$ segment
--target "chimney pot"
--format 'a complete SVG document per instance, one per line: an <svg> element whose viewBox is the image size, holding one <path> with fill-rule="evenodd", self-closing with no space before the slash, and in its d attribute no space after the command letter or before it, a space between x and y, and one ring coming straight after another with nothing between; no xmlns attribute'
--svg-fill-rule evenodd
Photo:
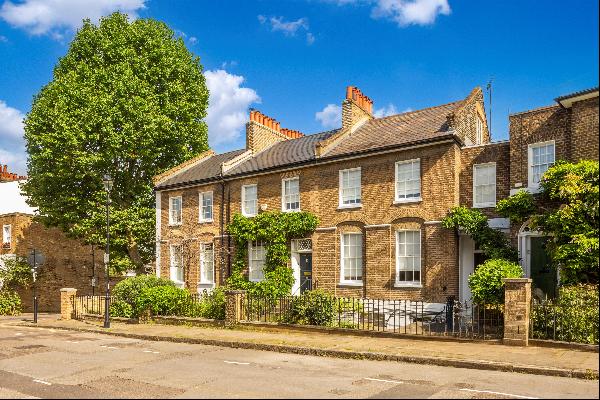
<svg viewBox="0 0 600 400"><path fill-rule="evenodd" d="M347 86L346 91L346 99L352 99L352 95L354 88L351 86Z"/></svg>

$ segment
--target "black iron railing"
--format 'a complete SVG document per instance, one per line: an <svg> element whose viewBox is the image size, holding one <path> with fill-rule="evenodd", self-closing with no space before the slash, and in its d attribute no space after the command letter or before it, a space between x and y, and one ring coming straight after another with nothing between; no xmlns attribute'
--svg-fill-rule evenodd
<svg viewBox="0 0 600 400"><path fill-rule="evenodd" d="M433 335L443 335L470 338L492 339L503 337L503 305L488 304L483 305L455 302L445 304L420 301L338 297L321 295L313 297L309 295L272 297L247 294L244 304L246 321L286 323L327 326L331 327L388 332L402 334Z"/></svg>
<svg viewBox="0 0 600 400"><path fill-rule="evenodd" d="M579 302L575 301L567 303L548 299L540 302L536 300L532 301L530 316L530 337L533 339L540 339L593 344L599 344L598 335L599 328L598 311L598 304L589 304L583 301Z"/></svg>
<svg viewBox="0 0 600 400"><path fill-rule="evenodd" d="M89 295L85 295L83 296L72 296L71 300L73 305L72 316L73 319L82 319L86 315L97 315L101 316L104 315L106 302L105 303L106 296L97 295L93 296ZM108 303L110 308L110 304L115 300L113 296L111 296Z"/></svg>

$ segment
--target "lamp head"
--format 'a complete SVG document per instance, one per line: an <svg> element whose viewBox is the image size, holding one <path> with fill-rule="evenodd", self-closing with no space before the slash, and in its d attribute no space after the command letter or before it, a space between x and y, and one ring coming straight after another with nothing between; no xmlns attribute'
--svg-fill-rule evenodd
<svg viewBox="0 0 600 400"><path fill-rule="evenodd" d="M110 191L111 190L113 185L113 181L110 175L111 174L105 174L103 177L103 181L104 187L106 191Z"/></svg>

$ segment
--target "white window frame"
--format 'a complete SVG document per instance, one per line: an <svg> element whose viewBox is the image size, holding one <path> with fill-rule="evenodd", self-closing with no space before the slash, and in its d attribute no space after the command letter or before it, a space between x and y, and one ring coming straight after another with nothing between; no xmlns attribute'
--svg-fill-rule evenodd
<svg viewBox="0 0 600 400"><path fill-rule="evenodd" d="M539 182L533 182L533 175L532 170L534 166L533 163L533 149L536 148L552 145L553 151L553 159L554 161L550 164L548 168L549 168L556 163L556 144L554 140L549 141L533 143L528 145L528 166L527 170L528 178L528 187L534 190L534 191L539 189Z"/></svg>
<svg viewBox="0 0 600 400"><path fill-rule="evenodd" d="M177 284L181 285L184 284L185 278L184 274L183 255L183 245L179 244L173 244L169 246L170 252L170 279ZM180 256L179 265L176 265L174 250L177 246L180 250ZM182 280L179 280L178 277L177 269L181 269L181 274Z"/></svg>
<svg viewBox="0 0 600 400"><path fill-rule="evenodd" d="M173 226L177 226L182 224L183 204L182 200L182 196L170 196L169 199L169 225ZM179 221L174 221L173 216L174 209L173 208L173 201L175 200L178 199L179 201L180 206L179 213Z"/></svg>
<svg viewBox="0 0 600 400"><path fill-rule="evenodd" d="M344 169L339 171L339 208L357 208L362 207L362 174L361 167L355 167L357 168ZM356 172L357 170L359 174L358 198L358 202L345 204L343 202L343 188L344 190L343 181L343 177L344 173Z"/></svg>
<svg viewBox="0 0 600 400"><path fill-rule="evenodd" d="M258 213L258 188L257 184L250 184L248 185L243 185L242 188L242 194L241 205L242 215L246 216L247 217L252 217L257 215ZM256 189L256 198L254 199L255 205L255 212L253 213L248 213L245 206L246 202L246 190L250 187L255 187Z"/></svg>
<svg viewBox="0 0 600 400"><path fill-rule="evenodd" d="M248 277L249 281L254 282L259 282L264 280L264 268L266 261L266 250L267 252L266 246L264 242L256 241L255 242L249 241L248 244ZM252 277L252 271L257 267L255 263L261 260L253 258L253 250L258 247L262 247L264 257L262 260L262 271L261 278L256 278Z"/></svg>
<svg viewBox="0 0 600 400"><path fill-rule="evenodd" d="M476 121L476 136L475 141L476 139L476 144L478 145L483 143L483 140L484 126L482 118L478 115L477 114Z"/></svg>
<svg viewBox="0 0 600 400"><path fill-rule="evenodd" d="M396 262L395 287L421 287L422 285L423 271L422 260L422 233L421 229L400 229L396 231L396 248L395 246L396 255L395 253ZM399 279L400 265L399 261L401 257L413 257L419 259L419 281L400 281ZM419 256L412 256L400 255L400 232L417 232L419 240ZM412 271L415 271L414 264Z"/></svg>
<svg viewBox="0 0 600 400"><path fill-rule="evenodd" d="M211 191L205 191L207 192L203 192L199 193L199 222L213 222L214 201L213 192ZM210 218L205 218L204 215L204 200L205 196L209 196L208 195L210 196L210 206L206 206L206 207L210 207Z"/></svg>
<svg viewBox="0 0 600 400"><path fill-rule="evenodd" d="M297 212L301 210L300 199L300 181L299 177L288 178L282 179L282 212ZM285 188L286 182L290 182L292 181L298 181L298 194L297 192L298 200L298 208L292 209L286 207L290 203L286 199L296 194L285 194Z"/></svg>
<svg viewBox="0 0 600 400"><path fill-rule="evenodd" d="M204 243L200 243L199 266L200 266L199 283L202 284L214 284L215 282L214 254L214 244L211 242L206 242ZM212 273L211 271L212 279L210 280L204 279L206 272L206 266L207 261L211 264ZM208 260L206 256L210 252L210 257ZM207 250L207 246L211 246L211 250Z"/></svg>
<svg viewBox="0 0 600 400"><path fill-rule="evenodd" d="M2 245L7 244L11 245L12 241L12 225L10 224L6 224L4 225L3 226L3 238Z"/></svg>
<svg viewBox="0 0 600 400"><path fill-rule="evenodd" d="M346 285L361 286L363 285L363 280L359 279L347 280L344 273L345 265L344 258L345 260L344 249L345 241L344 236L349 235L360 236L360 243L359 247L360 253L360 262L361 278L365 272L364 265L364 254L363 250L364 238L363 234L359 232L348 232L346 233L341 233L340 236L340 284Z"/></svg>
<svg viewBox="0 0 600 400"><path fill-rule="evenodd" d="M395 163L395 203L406 203L417 202L422 201L421 181L421 170L420 157L415 159L399 161ZM418 197L399 197L398 193L399 185L399 169L400 165L407 164L412 164L416 162L418 162L419 168L418 180L419 184L419 190ZM413 181L416 179L412 179L409 181ZM407 180L402 182L408 182Z"/></svg>
<svg viewBox="0 0 600 400"><path fill-rule="evenodd" d="M472 193L473 199L473 208L484 208L495 207L497 202L497 170L495 162L486 163L476 164L473 165L473 189ZM494 201L492 202L477 203L477 190L478 186L477 179L477 172L478 168L488 168L493 166L494 170Z"/></svg>

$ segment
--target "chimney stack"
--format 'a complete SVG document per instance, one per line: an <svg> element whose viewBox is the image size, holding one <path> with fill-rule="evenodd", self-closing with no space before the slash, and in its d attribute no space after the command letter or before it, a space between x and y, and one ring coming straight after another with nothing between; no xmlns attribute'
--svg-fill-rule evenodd
<svg viewBox="0 0 600 400"><path fill-rule="evenodd" d="M355 86L347 86L346 91L346 97L342 104L342 129L351 129L359 123L365 120L373 118L373 101L365 95Z"/></svg>

